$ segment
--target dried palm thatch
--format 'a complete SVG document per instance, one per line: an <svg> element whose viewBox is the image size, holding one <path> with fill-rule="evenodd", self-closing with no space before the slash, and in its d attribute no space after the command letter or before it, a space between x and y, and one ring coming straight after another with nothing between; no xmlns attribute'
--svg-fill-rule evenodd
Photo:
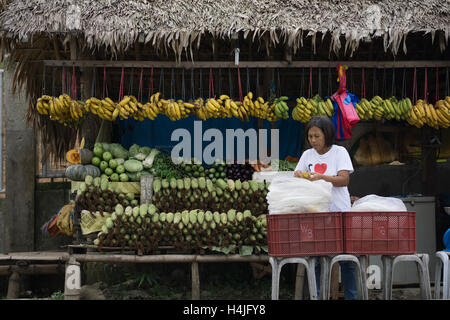
<svg viewBox="0 0 450 320"><path fill-rule="evenodd" d="M345 47L350 55L357 49L360 42L376 37L383 37L385 49L390 49L395 55L401 46L406 51L405 40L409 32L419 32L434 33L440 30L444 31L444 35L438 38L443 49L448 43L450 24L450 2L438 0L404 0L400 1L386 0L346 0L342 1L328 0L231 0L157 0L153 1L141 0L100 0L96 1L80 0L76 1L64 0L41 1L37 0L14 0L0 16L0 25L13 37L19 39L38 33L80 32L84 37L88 46L92 48L106 46L115 54L127 49L141 37L154 46L166 49L173 49L179 58L184 50L190 50L193 45L199 44L202 36L209 32L215 37L229 39L234 32L243 32L246 37L250 36L256 38L268 33L273 44L283 42L296 49L300 48L305 37L312 37L313 43L318 34L331 34L330 51L339 51L341 47L341 36L345 37Z"/></svg>
<svg viewBox="0 0 450 320"><path fill-rule="evenodd" d="M283 44L294 49L294 53L302 48L304 40L311 37L314 50L319 37L330 35L329 52L343 52L351 57L361 43L376 38L383 38L385 52L389 50L395 55L402 49L406 54L406 36L411 33L431 33L434 42L436 34L442 51L447 47L450 33L450 1L434 0L340 0L170 0L95 0L0 0L1 56L9 55L10 67L15 68L14 89L24 89L30 102L27 119L39 131L50 154L57 160L64 159L64 153L74 145L79 130L67 128L39 115L34 108L35 101L42 93L42 65L32 62L47 59L69 59L70 55L60 52L57 47L58 43L68 44L69 35L77 35L79 51L89 52L102 51L109 59L125 53L138 41L142 41L159 52L173 51L179 60L184 52L193 59L193 49L198 49L202 40L209 37L228 40L236 33L241 33L246 38L265 41L266 47Z"/></svg>

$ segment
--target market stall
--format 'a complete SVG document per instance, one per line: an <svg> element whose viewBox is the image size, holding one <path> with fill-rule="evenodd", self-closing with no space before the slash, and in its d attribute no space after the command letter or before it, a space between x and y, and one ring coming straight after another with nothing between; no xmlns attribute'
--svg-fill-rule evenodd
<svg viewBox="0 0 450 320"><path fill-rule="evenodd" d="M189 255L189 262L224 261L231 257L237 261L267 261L267 238L268 192L274 176L291 175L306 145L304 127L315 114L331 118L335 126L338 143L348 149L356 169L377 171L377 166L406 165L420 159L423 184L418 188L408 186L408 179L388 194L380 194L380 189L355 187L352 195L360 197L373 192L389 197L417 193L436 197L437 159L448 159L450 140L435 138L446 137L450 123L450 92L448 35L441 26L448 25L448 7L435 0L438 13L431 12L428 5L417 2L422 11L399 28L399 12L383 8L400 6L387 0L380 5L366 1L362 12L349 6L355 20L363 14L386 17L368 29L366 20L351 26L338 4L323 1L315 7L301 8L294 2L282 6L278 2L260 7L253 3L239 9L244 17L230 18L237 9L226 1L194 4L197 10L185 10L183 2L176 2L171 9L161 2L117 1L120 10L100 7L99 3L83 1L70 7L66 4L50 8L51 2L34 6L13 1L0 17L4 26L12 35L4 35L2 49L16 64L17 85L25 85L29 102L27 117L37 130L46 149L45 156L64 161L64 177L71 181L72 211L51 217L46 229L55 236L61 230L74 237L72 248L88 248L97 252L132 251L135 256L116 259L151 261L151 256L159 253ZM62 21L80 22L59 25L53 34L49 30L53 16L47 20L39 18L47 11L69 12ZM259 132L254 137L250 134L236 145L214 144L229 132ZM187 161L179 164L171 152L178 147L183 133L190 139L183 149ZM348 93L347 103L357 120L350 122L337 93L339 89ZM14 24L14 15L29 19L33 31L24 30ZM116 32L106 31L132 12L135 17ZM172 10L183 12L183 21L166 16ZM271 13L273 9L290 18L283 22ZM241 145L244 150L242 163L237 161ZM26 38L39 35L38 40L30 44ZM207 163L205 155L219 160ZM187 32L184 21L193 21ZM321 12L333 14L333 19L326 18ZM208 21L201 29L196 21ZM258 134L267 129L265 136Z"/></svg>

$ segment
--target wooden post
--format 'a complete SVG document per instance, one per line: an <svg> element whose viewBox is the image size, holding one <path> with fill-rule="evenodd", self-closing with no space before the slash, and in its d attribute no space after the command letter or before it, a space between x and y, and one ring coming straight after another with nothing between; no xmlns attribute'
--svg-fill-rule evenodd
<svg viewBox="0 0 450 320"><path fill-rule="evenodd" d="M200 283L199 279L198 262L194 261L191 264L192 287L192 300L199 300L200 298Z"/></svg>
<svg viewBox="0 0 450 320"><path fill-rule="evenodd" d="M68 263L66 264L65 283L64 300L79 300L80 295L81 283L81 278L80 263L76 261L75 257L70 257Z"/></svg>
<svg viewBox="0 0 450 320"><path fill-rule="evenodd" d="M141 189L140 203L143 204L151 204L152 202L153 188L153 182L154 178L153 175L142 175L140 179Z"/></svg>
<svg viewBox="0 0 450 320"><path fill-rule="evenodd" d="M335 300L337 300L339 296L339 264L335 263L332 268L330 280L330 299Z"/></svg>
<svg viewBox="0 0 450 320"><path fill-rule="evenodd" d="M8 289L7 295L7 299L15 299L19 298L20 291L21 285L21 278L19 273L17 272L13 272L9 278Z"/></svg>
<svg viewBox="0 0 450 320"><path fill-rule="evenodd" d="M303 264L299 263L297 266L296 280L295 285L295 294L294 299L297 300L303 300L303 295L304 279L305 267Z"/></svg>

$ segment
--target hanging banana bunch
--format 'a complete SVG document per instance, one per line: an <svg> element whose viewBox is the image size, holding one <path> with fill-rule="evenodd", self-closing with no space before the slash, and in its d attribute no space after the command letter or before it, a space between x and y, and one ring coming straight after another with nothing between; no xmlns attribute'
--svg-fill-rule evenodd
<svg viewBox="0 0 450 320"><path fill-rule="evenodd" d="M36 110L42 115L48 115L51 120L57 121L62 124L69 127L73 127L77 126L84 120L85 116L89 111L83 101L72 100L68 94L64 94L57 97L53 97L46 95L44 95L38 99L36 106Z"/></svg>

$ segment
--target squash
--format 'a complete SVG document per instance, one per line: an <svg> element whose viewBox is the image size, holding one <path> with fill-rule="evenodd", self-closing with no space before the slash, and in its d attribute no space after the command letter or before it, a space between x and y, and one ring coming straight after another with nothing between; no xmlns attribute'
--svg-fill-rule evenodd
<svg viewBox="0 0 450 320"><path fill-rule="evenodd" d="M68 167L65 172L65 176L69 179L73 181L84 181L86 176L91 176L94 178L101 176L101 172L99 168L95 166L91 165L74 164Z"/></svg>
<svg viewBox="0 0 450 320"><path fill-rule="evenodd" d="M66 158L69 163L74 164L81 164L81 159L80 152L76 149L70 149L66 154Z"/></svg>
<svg viewBox="0 0 450 320"><path fill-rule="evenodd" d="M84 137L80 144L80 148L78 149L73 149L69 150L66 154L66 158L69 163L74 164L82 164L84 165L91 164L92 159L94 155L92 151L84 148L85 141Z"/></svg>

